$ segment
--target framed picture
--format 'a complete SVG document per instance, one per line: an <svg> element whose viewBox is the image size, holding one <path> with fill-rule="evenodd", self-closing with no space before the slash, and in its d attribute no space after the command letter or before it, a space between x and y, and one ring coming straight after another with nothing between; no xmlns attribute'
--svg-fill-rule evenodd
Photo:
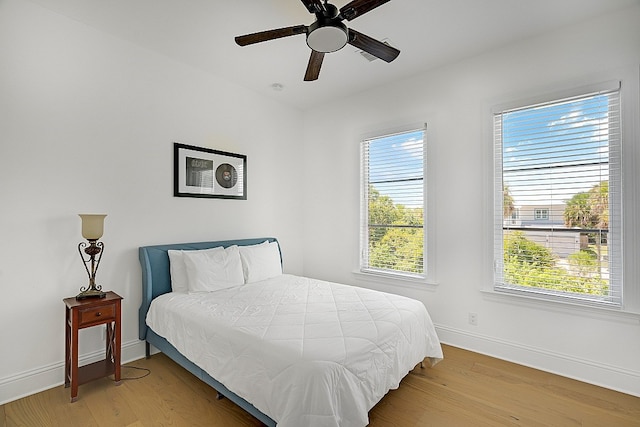
<svg viewBox="0 0 640 427"><path fill-rule="evenodd" d="M232 153L178 143L174 143L174 197L191 197L237 199L247 200L246 189L246 156Z"/></svg>

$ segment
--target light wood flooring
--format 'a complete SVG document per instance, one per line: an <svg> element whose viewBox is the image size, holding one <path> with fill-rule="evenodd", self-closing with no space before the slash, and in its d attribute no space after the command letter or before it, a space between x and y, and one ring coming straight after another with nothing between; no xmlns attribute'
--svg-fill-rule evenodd
<svg viewBox="0 0 640 427"><path fill-rule="evenodd" d="M444 345L445 360L433 367L416 368L403 380L399 389L389 392L370 412L370 427L392 426L596 426L609 427L640 426L640 398L627 395ZM149 427L154 426L258 426L262 424L227 399L217 400L215 391L160 353L150 359L135 361L128 365L151 369L151 375L141 379L124 381L117 387L108 377L80 386L78 402L69 403L69 390L61 386L0 406L0 427L29 426L62 426L66 427L105 426ZM138 377L143 372L123 367L123 377Z"/></svg>

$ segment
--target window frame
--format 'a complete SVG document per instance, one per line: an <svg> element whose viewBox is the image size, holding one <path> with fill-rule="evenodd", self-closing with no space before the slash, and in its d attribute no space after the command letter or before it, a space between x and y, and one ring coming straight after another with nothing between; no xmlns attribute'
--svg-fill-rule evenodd
<svg viewBox="0 0 640 427"><path fill-rule="evenodd" d="M500 295L510 295L529 298L534 300L566 303L581 307L593 307L609 309L620 311L628 307L632 308L627 312L634 313L638 312L636 307L640 307L640 293L635 292L630 304L623 297L625 293L625 270L624 259L629 257L628 247L622 239L623 234L622 230L625 226L624 212L630 210L621 203L626 196L622 191L626 167L621 165L618 180L618 199L612 203L620 203L619 209L621 217L618 225L620 242L619 247L620 264L618 290L620 297L620 301L611 301L580 297L581 294L559 293L544 291L540 288L519 286L510 286L500 281L503 272L498 270L502 268L501 256L504 250L502 243L504 219L502 214L503 188L501 155L502 147L498 150L494 126L492 126L491 136L494 168L493 169L493 182L494 208L492 212L492 236L493 271L491 283L491 289L484 289L491 294ZM574 98L580 98L600 93L617 92L620 111L618 121L623 122L623 116L628 116L624 111L628 106L623 104L623 92L620 79L580 88L554 93L533 99L515 101L508 104L494 106L491 110L491 122L495 121L496 115L509 111L533 107L537 105L550 104ZM625 133L622 129L618 142L620 151L625 144ZM631 205L637 204L637 198L633 197ZM638 251L631 251L632 256ZM634 236L639 233L635 229ZM626 172L627 179L630 172Z"/></svg>
<svg viewBox="0 0 640 427"><path fill-rule="evenodd" d="M357 278L376 281L387 284L391 283L395 286L400 286L418 289L424 289L424 284L435 285L435 256L427 256L433 249L432 239L434 223L429 207L428 198L431 192L427 190L431 182L431 172L428 166L427 124L423 123L399 127L392 130L385 130L364 134L359 140L360 184L360 204L358 256L358 266L353 272ZM366 188L369 184L365 177L364 166L364 146L365 142L392 136L421 131L423 135L423 165L422 182L423 198L422 202L423 216L423 273L419 274L407 272L370 268L363 264L364 259L368 256L368 239L363 238L363 230L368 229L368 201Z"/></svg>

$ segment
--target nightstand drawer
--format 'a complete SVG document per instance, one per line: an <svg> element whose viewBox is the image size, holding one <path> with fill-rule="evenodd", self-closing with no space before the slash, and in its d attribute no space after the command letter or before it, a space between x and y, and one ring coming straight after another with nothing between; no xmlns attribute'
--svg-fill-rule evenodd
<svg viewBox="0 0 640 427"><path fill-rule="evenodd" d="M110 304L108 305L88 308L79 310L79 327L90 325L97 323L102 323L115 320L116 310L116 304Z"/></svg>

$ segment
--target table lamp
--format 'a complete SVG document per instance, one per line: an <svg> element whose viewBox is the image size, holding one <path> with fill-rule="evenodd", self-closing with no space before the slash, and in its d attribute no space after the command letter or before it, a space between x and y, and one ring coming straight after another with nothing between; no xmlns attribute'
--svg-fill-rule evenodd
<svg viewBox="0 0 640 427"><path fill-rule="evenodd" d="M100 263L104 247L103 243L97 241L103 236L104 220L107 214L79 214L82 220L82 235L90 243L82 242L78 245L78 251L83 262L89 278L89 285L86 287L81 287L80 292L76 297L77 300L88 298L104 298L106 293L102 291L102 286L95 283L95 276ZM88 259L83 255L83 251L88 255Z"/></svg>

